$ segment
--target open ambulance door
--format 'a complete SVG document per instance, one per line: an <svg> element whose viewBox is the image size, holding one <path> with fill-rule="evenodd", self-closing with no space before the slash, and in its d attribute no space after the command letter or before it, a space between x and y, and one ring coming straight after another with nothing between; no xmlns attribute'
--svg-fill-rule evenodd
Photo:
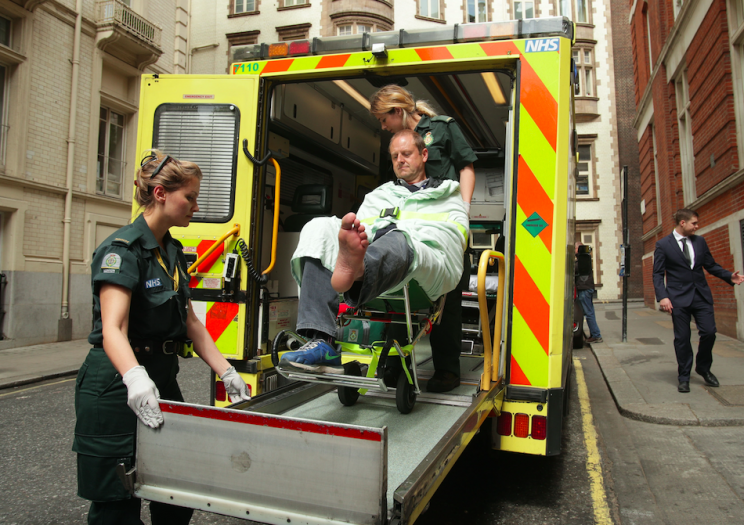
<svg viewBox="0 0 744 525"><path fill-rule="evenodd" d="M223 355L232 361L251 359L251 328L258 287L241 253L250 256L252 230L251 219L254 202L255 164L242 152L242 142L247 139L248 151L255 151L256 109L259 102L258 78L237 79L228 76L186 75L153 75L142 76L137 151L143 156L148 149L158 149L171 156L198 164L203 174L198 201L200 208L187 228L172 228L172 236L183 244L189 267L192 302L196 315L204 324Z"/></svg>

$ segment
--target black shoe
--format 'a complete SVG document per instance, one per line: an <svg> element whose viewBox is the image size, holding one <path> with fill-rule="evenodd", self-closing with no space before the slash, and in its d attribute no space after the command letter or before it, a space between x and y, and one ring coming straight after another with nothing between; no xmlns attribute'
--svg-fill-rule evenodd
<svg viewBox="0 0 744 525"><path fill-rule="evenodd" d="M720 384L716 377L712 372L709 371L704 373L700 372L696 372L704 379L705 385L713 387L719 387Z"/></svg>
<svg viewBox="0 0 744 525"><path fill-rule="evenodd" d="M441 393L450 391L460 385L460 377L450 372L445 372L435 371L432 377L428 382L426 388L428 392Z"/></svg>
<svg viewBox="0 0 744 525"><path fill-rule="evenodd" d="M678 388L678 392L683 393L689 393L690 391L689 381L680 381L679 384Z"/></svg>

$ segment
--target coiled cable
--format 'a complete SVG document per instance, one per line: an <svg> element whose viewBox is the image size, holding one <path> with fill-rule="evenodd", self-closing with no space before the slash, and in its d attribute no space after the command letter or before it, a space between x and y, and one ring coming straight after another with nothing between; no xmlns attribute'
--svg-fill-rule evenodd
<svg viewBox="0 0 744 525"><path fill-rule="evenodd" d="M252 259L251 252L244 240L241 237L237 242L236 247L240 252L241 257L244 261L250 277L256 281L259 285L264 286L268 281L268 276L260 274L255 268Z"/></svg>

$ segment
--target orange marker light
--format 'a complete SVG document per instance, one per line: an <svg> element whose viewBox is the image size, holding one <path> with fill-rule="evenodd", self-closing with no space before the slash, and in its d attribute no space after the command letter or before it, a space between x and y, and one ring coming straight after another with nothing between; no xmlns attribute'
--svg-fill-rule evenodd
<svg viewBox="0 0 744 525"><path fill-rule="evenodd" d="M288 52L288 43L277 43L269 45L269 58L275 58L287 56Z"/></svg>

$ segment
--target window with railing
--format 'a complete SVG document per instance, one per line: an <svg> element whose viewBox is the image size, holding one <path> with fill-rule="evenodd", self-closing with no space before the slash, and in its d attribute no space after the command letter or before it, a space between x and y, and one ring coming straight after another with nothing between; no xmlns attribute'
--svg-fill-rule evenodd
<svg viewBox="0 0 744 525"><path fill-rule="evenodd" d="M114 197L121 197L123 176L125 165L124 159L125 149L125 116L104 107L100 107L98 151L98 157L96 183L96 193Z"/></svg>
<svg viewBox="0 0 744 525"><path fill-rule="evenodd" d="M97 4L98 22L98 27L102 28L110 26L117 26L153 45L160 47L161 29L131 9L128 4L121 0L98 0Z"/></svg>

